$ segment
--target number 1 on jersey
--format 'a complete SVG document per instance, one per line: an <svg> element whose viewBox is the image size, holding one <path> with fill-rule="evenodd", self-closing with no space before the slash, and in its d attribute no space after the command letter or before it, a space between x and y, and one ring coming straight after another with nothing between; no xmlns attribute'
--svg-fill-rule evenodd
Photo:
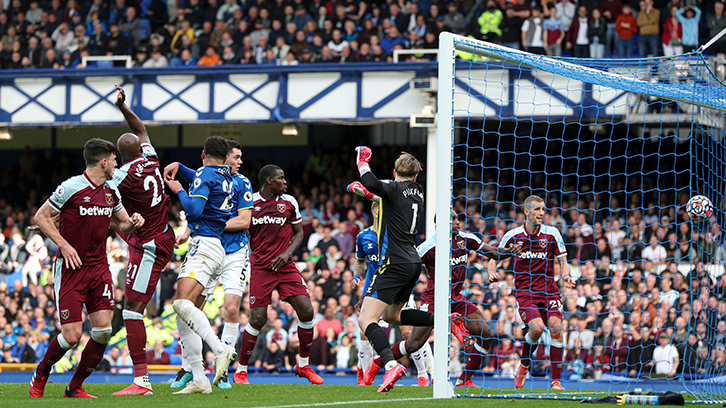
<svg viewBox="0 0 726 408"><path fill-rule="evenodd" d="M410 234L415 234L417 215L418 209L418 205L417 203L413 203L412 206L413 212L411 229L410 230Z"/></svg>

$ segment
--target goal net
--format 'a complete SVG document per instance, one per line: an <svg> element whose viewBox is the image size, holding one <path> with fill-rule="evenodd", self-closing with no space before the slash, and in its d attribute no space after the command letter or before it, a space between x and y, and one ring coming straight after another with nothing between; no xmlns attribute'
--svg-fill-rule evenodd
<svg viewBox="0 0 726 408"><path fill-rule="evenodd" d="M562 279L555 279L562 296L561 304L530 306L516 300L539 299L548 294L532 288L516 290L513 259L497 262L470 255L463 295L481 311L481 325L491 329L492 337L484 340L482 333L469 333L483 345L491 341L481 367L475 370L471 386L452 388L477 348L465 348L450 336L452 280L436 279L434 397L456 396L581 399L639 391L677 391L698 402L726 401L726 274L726 241L724 237L724 181L726 88L716 74L718 66L698 52L673 57L621 60L550 58L446 33L441 35L439 56L436 271L449 270L451 239L449 215L453 209L465 230L495 246L507 231L525 224L524 199L533 194L544 198L546 209L544 224L559 230L576 287L566 288ZM531 363L523 388L515 388L514 376L521 364L528 330L522 317L541 315L546 325L562 309L562 368L559 377L564 391L551 389L559 352L557 333L547 328L539 339L530 341ZM684 211L687 200L696 193L711 198L715 214L706 221L692 222ZM495 271L499 276L498 284L489 282Z"/></svg>

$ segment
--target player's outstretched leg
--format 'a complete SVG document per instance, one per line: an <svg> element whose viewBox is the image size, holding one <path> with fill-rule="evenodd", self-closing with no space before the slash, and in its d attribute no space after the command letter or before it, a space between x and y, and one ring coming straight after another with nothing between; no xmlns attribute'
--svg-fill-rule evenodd
<svg viewBox="0 0 726 408"><path fill-rule="evenodd" d="M177 313L187 325L199 335L209 346L215 355L215 365L216 371L213 383L214 385L218 384L223 374L227 372L230 363L235 358L236 354L235 349L222 343L211 326L204 312L195 307L194 303L190 300L186 299L178 299L174 301L174 308Z"/></svg>
<svg viewBox="0 0 726 408"><path fill-rule="evenodd" d="M127 330L127 341L134 368L134 379L132 384L128 387L120 391L112 393L112 395L153 395L152 387L149 379L146 361L146 350L147 340L145 327L142 314L134 310L143 310L145 304L127 298L126 309L123 310L124 323Z"/></svg>
<svg viewBox="0 0 726 408"><path fill-rule="evenodd" d="M299 376L308 379L310 383L318 385L325 382L309 365L309 357L314 335L314 313L310 297L306 295L296 295L285 298L285 300L292 305L299 319L298 330L300 357L298 363L294 368L295 373Z"/></svg>
<svg viewBox="0 0 726 408"><path fill-rule="evenodd" d="M474 387L475 385L472 380L473 375L480 369L485 355L488 353L494 335L490 328L483 324L483 316L474 304L465 303L466 309L461 311L466 314L465 324L467 332L473 335L468 338L472 340L470 348L467 350L468 360L466 365L460 377L457 381L456 386L469 387Z"/></svg>
<svg viewBox="0 0 726 408"><path fill-rule="evenodd" d="M523 387L531 364L531 357L536 349L539 339L544 331L544 323L541 317L536 317L529 322L529 330L525 336L525 340L522 351L521 362L515 375L515 387L519 389Z"/></svg>
<svg viewBox="0 0 726 408"><path fill-rule="evenodd" d="M62 332L51 340L44 356L39 363L36 368L31 379L29 387L29 396L33 398L42 397L44 394L44 390L52 367L65 355L67 351L74 347L77 340L72 339L72 343L67 342Z"/></svg>
<svg viewBox="0 0 726 408"><path fill-rule="evenodd" d="M366 385L365 380L365 374L370 364L374 354L373 349L370 343L363 333L361 336L361 346L358 352L358 362L357 385Z"/></svg>
<svg viewBox="0 0 726 408"><path fill-rule="evenodd" d="M101 327L93 327L91 331L91 337L88 341L82 353L80 361L76 371L65 391L65 397L80 398L97 398L86 393L82 386L83 382L96 368L103 358L108 341L112 333L112 328L110 324L112 314L107 310L96 312L90 314L104 314L105 319L100 319L103 321L107 320L110 325ZM100 316L90 318L93 323Z"/></svg>
<svg viewBox="0 0 726 408"><path fill-rule="evenodd" d="M412 358L417 371L417 378L418 376L417 385L420 386L430 386L430 383L426 366L426 360L428 351L426 345L420 349L412 354ZM428 345L428 342L425 344Z"/></svg>
<svg viewBox="0 0 726 408"><path fill-rule="evenodd" d="M190 394L195 393L210 394L212 390L209 380L206 375L202 359L202 349L203 345L202 340L177 314L177 327L182 345L182 358L188 362L191 373L190 377L183 386L183 389L173 394ZM185 381L184 374L179 380L180 383Z"/></svg>
<svg viewBox="0 0 726 408"><path fill-rule="evenodd" d="M239 356L239 363L234 378L234 383L239 384L250 384L248 378L247 367L251 356L256 345L260 330L267 321L267 305L262 306L251 307L249 321L242 334L241 345Z"/></svg>
<svg viewBox="0 0 726 408"><path fill-rule="evenodd" d="M562 332L562 321L560 316L550 316L548 320L548 325L552 338L550 348L550 355L552 375L552 381L550 387L551 390L558 391L564 391L564 388L560 382L563 365L563 345L562 341L563 337Z"/></svg>

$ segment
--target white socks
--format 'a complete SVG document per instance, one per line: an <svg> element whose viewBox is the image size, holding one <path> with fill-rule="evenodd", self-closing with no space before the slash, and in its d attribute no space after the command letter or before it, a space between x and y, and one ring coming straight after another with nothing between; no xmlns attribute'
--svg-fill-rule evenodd
<svg viewBox="0 0 726 408"><path fill-rule="evenodd" d="M152 388L148 374L145 375L140 377L135 377L133 383L139 386L144 387L150 389Z"/></svg>
<svg viewBox="0 0 726 408"><path fill-rule="evenodd" d="M374 353L372 346L368 340L361 340L360 349L358 353L359 362L359 366L363 371L367 370L373 357Z"/></svg>
<svg viewBox="0 0 726 408"><path fill-rule="evenodd" d="M235 347L239 336L239 323L233 323L225 322L222 333L221 339L223 343L232 347Z"/></svg>
<svg viewBox="0 0 726 408"><path fill-rule="evenodd" d="M224 351L224 345L217 335L216 335L205 314L195 306L192 301L185 299L178 299L173 302L174 310L190 328L200 336L210 347L215 355L221 355Z"/></svg>
<svg viewBox="0 0 726 408"><path fill-rule="evenodd" d="M395 368L397 364L397 362L396 360L392 360L385 364L385 370L389 370Z"/></svg>
<svg viewBox="0 0 726 408"><path fill-rule="evenodd" d="M309 363L309 357L300 357L298 363L298 367L302 368L303 367L307 366Z"/></svg>
<svg viewBox="0 0 726 408"><path fill-rule="evenodd" d="M191 371L193 374L195 379L199 379L203 376L205 376L204 367L202 363L202 339L193 331L189 327L181 318L177 313L176 319L177 323L177 327L182 345L182 368L186 371Z"/></svg>
<svg viewBox="0 0 726 408"><path fill-rule="evenodd" d="M426 359L426 355L430 353L425 349L429 342L425 342L427 343L417 351L411 355L412 356L417 372L419 378L427 378Z"/></svg>
<svg viewBox="0 0 726 408"><path fill-rule="evenodd" d="M243 365L239 364L236 370L236 373L243 372L247 372L247 365Z"/></svg>
<svg viewBox="0 0 726 408"><path fill-rule="evenodd" d="M430 376L434 374L434 360L431 347L429 342L426 342L426 343L423 348L425 351L425 359L424 357L426 369Z"/></svg>

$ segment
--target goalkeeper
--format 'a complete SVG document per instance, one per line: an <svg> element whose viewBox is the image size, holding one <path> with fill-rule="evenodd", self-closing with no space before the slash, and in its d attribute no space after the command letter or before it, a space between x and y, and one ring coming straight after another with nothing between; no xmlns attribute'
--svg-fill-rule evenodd
<svg viewBox="0 0 726 408"><path fill-rule="evenodd" d="M351 188L370 199L375 195L379 196L379 220L377 232L379 266L372 278L361 307L359 319L361 330L369 340L381 358L386 371L379 392L389 391L398 380L404 376L406 368L396 362L386 334L377 323L381 317L387 322L394 325L433 326L434 314L413 309L402 310L419 278L421 260L414 245L416 228L422 212L424 199L421 187L415 180L422 167L414 155L403 152L394 163L394 181L388 180L381 181L371 171L368 163L371 158L371 150L367 147L357 147L357 163L362 183Z"/></svg>
<svg viewBox="0 0 726 408"><path fill-rule="evenodd" d="M477 251L488 258L500 260L522 252L520 247L511 244L507 249L495 248L483 242L475 235L459 230L461 225L456 215L452 213L452 246L450 262L451 268L451 300L452 320L451 331L464 346L469 356L465 369L457 381L456 386L474 386L471 378L480 367L495 335L488 326L483 324L483 315L476 305L468 301L461 293L466 276L466 269L469 251ZM421 311L434 312L435 262L435 250L436 236L432 235L418 247L418 252L429 277L422 299ZM392 348L395 357L399 358L419 349L426 343L434 327L427 327L415 327L407 341L395 344ZM382 360L377 358L372 361L364 379L372 378L378 370ZM468 333L475 333L475 338L468 337ZM496 277L496 273L489 276Z"/></svg>

